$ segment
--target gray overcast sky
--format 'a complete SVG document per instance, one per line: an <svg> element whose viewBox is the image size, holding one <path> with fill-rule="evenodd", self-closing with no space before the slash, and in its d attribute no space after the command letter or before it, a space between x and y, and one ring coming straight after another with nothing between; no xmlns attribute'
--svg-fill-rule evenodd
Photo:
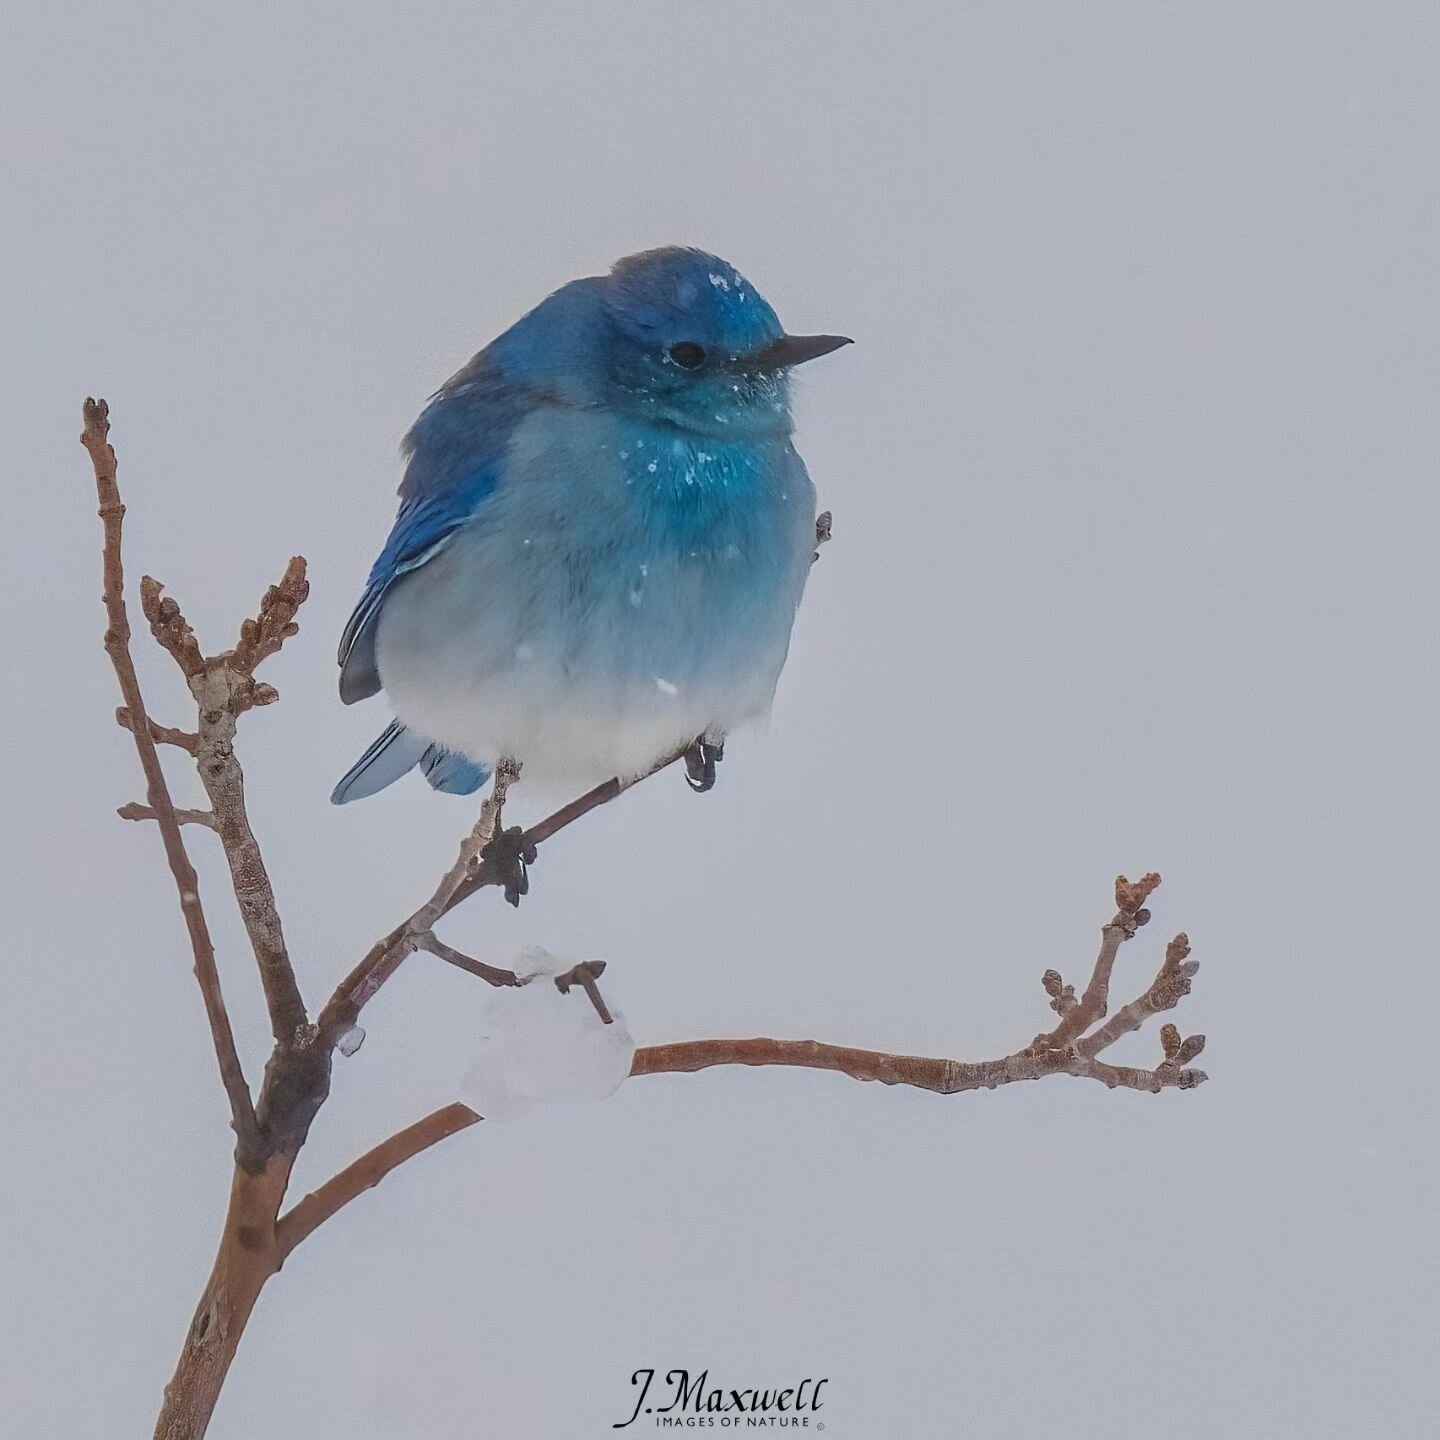
<svg viewBox="0 0 1440 1440"><path fill-rule="evenodd" d="M1208 1033L1208 1087L1151 1098L1064 1079L948 1099L793 1071L636 1080L609 1102L472 1130L404 1170L311 1240L261 1299L211 1434L385 1440L588 1440L627 1415L634 1368L689 1366L741 1386L828 1375L827 1426L836 1440L1064 1431L1083 1438L1411 1435L1436 1418L1435 810L1436 9L1425 4L90 4L8 2L0 13L4 662L7 979L0 1020L5 1268L0 1307L7 1433L38 1440L147 1434L211 1256L229 1175L222 1100L158 837L112 817L141 788L102 651L94 493L76 436L86 393L110 398L128 503L130 572L162 576L215 648L295 551L310 557L315 590L300 638L273 667L284 702L243 722L243 760L306 994L315 999L434 883L471 811L412 782L340 811L326 793L381 720L336 701L333 643L393 514L397 441L434 385L550 288L639 247L698 242L741 265L794 329L846 331L859 343L803 376L799 443L837 527L808 593L769 735L735 740L717 793L701 801L670 775L548 846L519 915L489 897L453 918L446 935L474 951L529 942L612 960L611 989L641 1039L777 1033L976 1058L1013 1049L1047 1020L1040 971L1084 978L1115 872L1163 871L1154 928L1123 955L1120 989L1142 986L1168 933L1188 929L1203 967L1180 1026ZM301 1192L395 1127L454 1097L481 1007L468 977L417 957L375 1007L296 1175ZM245 1059L258 1074L266 1029L216 852L194 840ZM174 667L138 647L156 715L186 719ZM1153 1028L1125 1053L1158 1058Z"/></svg>

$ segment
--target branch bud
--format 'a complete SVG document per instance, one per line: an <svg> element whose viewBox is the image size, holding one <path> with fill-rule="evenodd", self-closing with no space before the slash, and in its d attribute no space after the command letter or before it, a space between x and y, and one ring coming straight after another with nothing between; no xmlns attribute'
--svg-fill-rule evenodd
<svg viewBox="0 0 1440 1440"><path fill-rule="evenodd" d="M1202 1033L1186 1038L1179 1048L1175 1058L1176 1063L1181 1066L1187 1065L1199 1056L1205 1048L1206 1038Z"/></svg>
<svg viewBox="0 0 1440 1440"><path fill-rule="evenodd" d="M1174 1063L1181 1052L1183 1047L1181 1037L1177 1027L1172 1023L1167 1023L1161 1027L1160 1038L1167 1062Z"/></svg>

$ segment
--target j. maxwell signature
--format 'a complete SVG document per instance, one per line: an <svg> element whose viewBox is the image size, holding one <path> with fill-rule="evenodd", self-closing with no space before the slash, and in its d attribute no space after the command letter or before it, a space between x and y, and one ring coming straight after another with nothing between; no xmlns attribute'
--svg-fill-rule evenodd
<svg viewBox="0 0 1440 1440"><path fill-rule="evenodd" d="M665 1427L722 1426L728 1428L810 1428L813 1414L822 1408L821 1392L829 1380L808 1378L791 1387L775 1389L710 1387L707 1368L692 1379L687 1369L672 1369L666 1373L660 1389L651 1394L657 1371L652 1368L635 1370L630 1383L640 1389L630 1418L613 1424L612 1428L627 1428L643 1414L654 1416L655 1425ZM823 1421L814 1428L823 1429Z"/></svg>

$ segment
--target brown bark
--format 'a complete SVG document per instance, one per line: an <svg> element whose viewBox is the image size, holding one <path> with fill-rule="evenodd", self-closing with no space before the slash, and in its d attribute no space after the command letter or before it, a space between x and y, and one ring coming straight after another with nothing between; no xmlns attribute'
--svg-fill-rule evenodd
<svg viewBox="0 0 1440 1440"><path fill-rule="evenodd" d="M277 1230L282 1259L322 1224L352 1199L376 1185L398 1166L453 1134L479 1122L481 1117L463 1103L455 1102L436 1111L392 1136L380 1146L361 1157L294 1205L279 1222Z"/></svg>
<svg viewBox="0 0 1440 1440"><path fill-rule="evenodd" d="M166 1387L154 1440L199 1440L205 1434L251 1312L266 1282L278 1271L283 1258L276 1234L276 1220L293 1164L293 1155L274 1155L256 1175L236 1166L226 1217L216 1258L185 1340L173 1378Z"/></svg>
<svg viewBox="0 0 1440 1440"><path fill-rule="evenodd" d="M807 1040L779 1040L766 1037L685 1041L636 1049L630 1076L697 1072L719 1066L777 1066L829 1070L856 1080L904 1086L950 1095L1062 1075L1095 1080L1111 1089L1122 1088L1158 1093L1167 1088L1190 1090L1207 1081L1205 1072L1185 1066L1204 1049L1203 1035L1166 1043L1166 1061L1153 1069L1111 1065L1095 1057L1120 1035L1140 1027L1148 1016L1174 1007L1188 991L1192 973L1178 968L1189 948L1172 942L1157 980L1144 995L1124 1008L1111 1024L1080 1043L1062 1048L1026 1047L1002 1058L976 1062L886 1053ZM285 1256L347 1204L378 1184L395 1169L449 1137L480 1122L484 1117L459 1101L439 1109L386 1139L292 1207L278 1222L281 1249Z"/></svg>

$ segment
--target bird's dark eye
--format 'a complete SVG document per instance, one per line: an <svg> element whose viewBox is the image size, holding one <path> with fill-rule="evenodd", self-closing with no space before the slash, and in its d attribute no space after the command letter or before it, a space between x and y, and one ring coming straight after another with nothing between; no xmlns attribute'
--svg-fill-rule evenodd
<svg viewBox="0 0 1440 1440"><path fill-rule="evenodd" d="M668 355L673 363L687 370L697 370L705 364L706 354L704 347L694 342L679 342L669 348Z"/></svg>

